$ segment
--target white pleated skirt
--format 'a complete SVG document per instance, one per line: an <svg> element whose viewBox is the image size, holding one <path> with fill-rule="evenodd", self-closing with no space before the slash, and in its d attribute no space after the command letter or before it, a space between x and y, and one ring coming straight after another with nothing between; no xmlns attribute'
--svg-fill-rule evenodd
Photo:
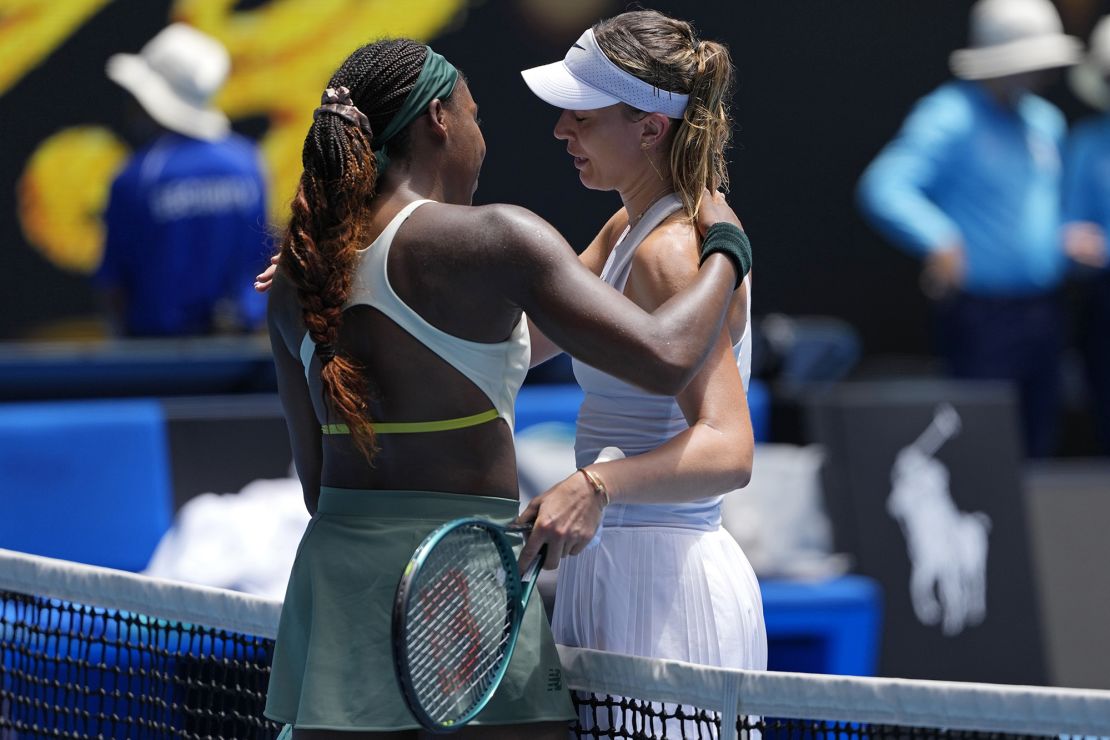
<svg viewBox="0 0 1110 740"><path fill-rule="evenodd" d="M663 526L605 527L597 545L560 562L552 626L557 643L647 657L671 659L728 668L766 669L767 643L759 585L749 562L736 541L722 528L709 531Z"/></svg>
<svg viewBox="0 0 1110 740"><path fill-rule="evenodd" d="M604 527L597 545L560 562L552 626L556 643L660 659L670 659L726 668L766 670L767 663L767 640L759 584L745 554L730 534L720 528L709 531L665 526ZM681 730L668 721L668 735Z"/></svg>

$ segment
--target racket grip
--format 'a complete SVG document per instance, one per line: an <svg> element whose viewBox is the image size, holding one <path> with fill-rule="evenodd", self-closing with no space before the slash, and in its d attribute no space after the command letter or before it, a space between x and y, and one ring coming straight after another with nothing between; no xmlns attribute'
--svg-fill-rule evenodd
<svg viewBox="0 0 1110 740"><path fill-rule="evenodd" d="M521 577L522 591L521 602L523 607L526 608L529 600L534 589L538 582L539 574L546 559L547 551L547 546L545 543L540 549L528 569Z"/></svg>
<svg viewBox="0 0 1110 740"><path fill-rule="evenodd" d="M626 457L622 450L614 446L609 446L602 449L595 460L595 463L603 463L625 458ZM604 517L598 526L594 535L586 547L587 550L597 547L600 542L602 532L604 525Z"/></svg>

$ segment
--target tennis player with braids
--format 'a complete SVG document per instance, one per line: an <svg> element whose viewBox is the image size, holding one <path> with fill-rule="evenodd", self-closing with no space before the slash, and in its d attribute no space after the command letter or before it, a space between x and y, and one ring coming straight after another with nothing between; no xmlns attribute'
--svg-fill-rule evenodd
<svg viewBox="0 0 1110 740"><path fill-rule="evenodd" d="M307 506L313 514L291 574L273 659L266 715L293 726L294 738L418 736L394 678L390 637L390 609L402 568L419 542L443 521L474 514L509 521L516 513L517 484L512 433L514 400L530 362L529 333L523 310L548 338L590 365L661 393L678 393L694 375L722 328L732 292L747 269L746 242L723 198L703 206L699 223L706 228L701 271L680 294L650 315L591 274L555 230L532 213L506 205L471 207L485 148L468 84L445 59L417 41L386 40L357 49L332 77L303 146L303 169L270 298L269 323L281 398ZM507 675L490 705L460 737L563 738L573 712L542 606L533 598ZM550 544L550 560L582 550L596 531L604 501L595 492L563 496L561 509L537 516L534 534Z"/></svg>
<svg viewBox="0 0 1110 740"><path fill-rule="evenodd" d="M678 395L640 389L584 358L574 360L574 372L586 394L577 421L576 458L582 469L531 503L521 519L553 514L592 490L605 490L608 502L598 543L561 564L552 626L558 643L650 657L676 659L731 668L766 669L767 652L760 589L749 563L733 538L720 527L722 494L748 484L753 458L753 438L745 391L750 373L749 278L733 295L727 322L703 368ZM728 108L734 74L727 47L698 38L689 24L653 11L634 11L601 22L582 35L562 61L523 72L525 81L539 97L563 110L553 133L565 143L586 188L617 191L624 203L580 257L584 265L644 309L654 310L696 279L698 264L697 219L705 187L713 191L727 182L724 153L731 131ZM532 364L548 359L561 343L532 333ZM607 446L621 449L625 459L593 463ZM521 556L524 561L545 541L533 536Z"/></svg>

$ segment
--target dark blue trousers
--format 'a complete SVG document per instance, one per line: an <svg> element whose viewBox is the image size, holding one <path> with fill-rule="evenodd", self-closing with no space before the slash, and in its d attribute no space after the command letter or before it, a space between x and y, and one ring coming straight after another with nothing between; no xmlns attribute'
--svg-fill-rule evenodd
<svg viewBox="0 0 1110 740"><path fill-rule="evenodd" d="M1086 298L1086 318L1082 340L1094 417L1102 454L1110 456L1110 268L1101 271L1092 282Z"/></svg>
<svg viewBox="0 0 1110 740"><path fill-rule="evenodd" d="M961 379L1012 381L1018 393L1026 454L1032 457L1051 456L1056 449L1061 403L1060 361L1068 328L1060 298L1056 293L1018 297L981 296L962 293L937 304L938 337L942 355L952 376Z"/></svg>

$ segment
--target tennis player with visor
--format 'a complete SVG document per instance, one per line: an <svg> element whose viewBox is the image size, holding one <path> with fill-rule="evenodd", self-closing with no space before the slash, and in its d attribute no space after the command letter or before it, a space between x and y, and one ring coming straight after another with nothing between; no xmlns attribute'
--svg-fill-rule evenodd
<svg viewBox="0 0 1110 740"><path fill-rule="evenodd" d="M471 206L486 148L467 80L445 59L418 42L394 38L357 49L331 77L304 144L302 174L269 300L269 324L280 393L307 507L313 514L292 569L274 653L266 715L292 726L294 737L416 737L420 726L402 698L394 669L391 612L403 568L422 539L449 519L476 515L507 524L518 511L513 430L513 405L531 358L527 316L544 335L590 365L661 393L676 394L695 376L723 325L731 296L750 266L750 248L724 198L705 196L698 223L706 232L700 270L689 286L650 314L589 273L554 228L530 212L507 205ZM497 694L461 737L565 737L573 710L541 604L532 602L524 615L517 647ZM551 564L584 548L596 531L604 501L594 490L583 490L535 517L532 537L542 540Z"/></svg>
<svg viewBox="0 0 1110 740"><path fill-rule="evenodd" d="M755 446L745 394L751 368L750 275L735 291L727 320L706 363L690 383L676 395L646 390L576 357L572 368L586 395L578 414L575 447L579 471L533 501L521 519L527 520L599 486L609 499L596 545L561 562L552 625L557 643L654 658L674 659L729 668L766 669L767 647L759 585L745 554L721 524L722 495L748 484ZM539 98L561 109L553 134L565 143L585 188L618 192L623 204L579 258L584 265L645 310L653 310L693 281L697 273L699 240L695 222L704 188L715 190L726 183L724 151L732 130L727 107L734 73L726 46L698 38L689 24L654 11L631 11L599 23L580 36L562 61L522 72L526 84ZM539 363L561 350L535 326L532 335L532 363ZM543 543L535 536L526 544L524 560ZM679 720L672 720L667 732L680 736Z"/></svg>

